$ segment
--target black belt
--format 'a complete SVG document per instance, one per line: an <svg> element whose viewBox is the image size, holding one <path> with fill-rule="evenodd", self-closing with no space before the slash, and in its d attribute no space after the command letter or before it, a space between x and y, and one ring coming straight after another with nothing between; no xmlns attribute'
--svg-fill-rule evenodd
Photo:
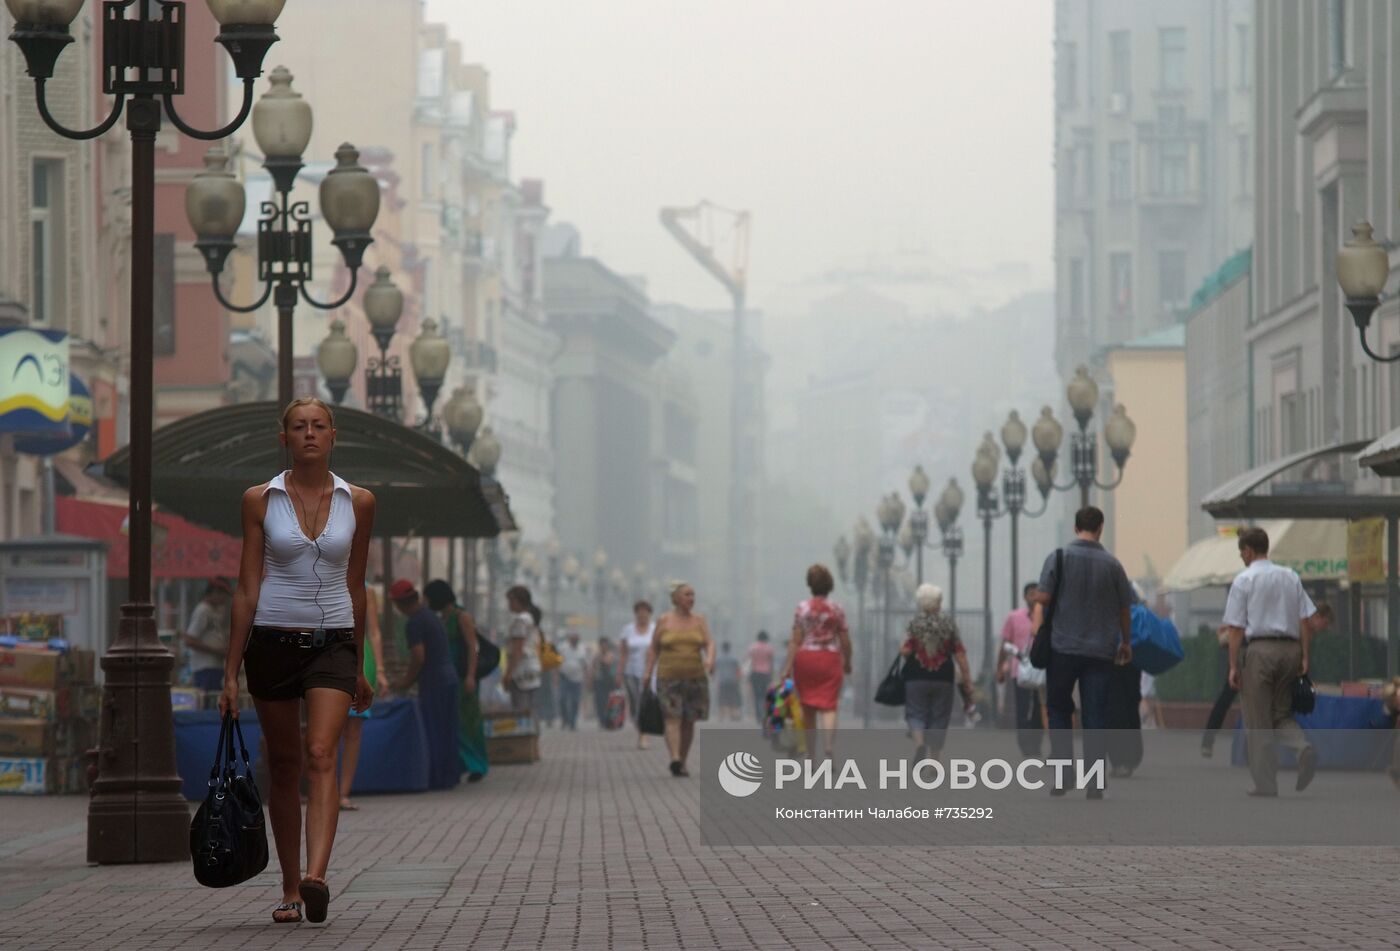
<svg viewBox="0 0 1400 951"><path fill-rule="evenodd" d="M252 630L253 635L275 643L302 648L313 648L354 639L354 628L330 628L307 631L293 631L276 628L254 626Z"/></svg>
<svg viewBox="0 0 1400 951"><path fill-rule="evenodd" d="M1258 641L1268 640L1271 641L1290 641L1299 642L1299 638L1292 637L1285 635L1261 635L1252 637L1246 639L1246 644Z"/></svg>

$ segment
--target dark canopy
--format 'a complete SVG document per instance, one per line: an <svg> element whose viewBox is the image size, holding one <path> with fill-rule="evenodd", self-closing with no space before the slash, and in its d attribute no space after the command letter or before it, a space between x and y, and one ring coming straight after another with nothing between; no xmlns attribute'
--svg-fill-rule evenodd
<svg viewBox="0 0 1400 951"><path fill-rule="evenodd" d="M372 491L377 499L375 536L492 537L515 527L506 496L498 482L482 475L454 451L422 433L376 415L344 407L335 408L337 437L331 466L343 479ZM193 522L234 535L241 534L239 499L246 488L266 481L284 468L283 450L277 437L281 409L273 402L255 402L224 407L184 418L154 432L152 492L155 502ZM100 472L125 486L129 477L129 447L123 447L102 463Z"/></svg>
<svg viewBox="0 0 1400 951"><path fill-rule="evenodd" d="M1354 495L1356 473L1355 454L1369 445L1367 440L1344 442L1296 453L1262 465L1230 480L1205 496L1201 502L1201 508L1217 519L1351 519L1400 513L1400 495Z"/></svg>

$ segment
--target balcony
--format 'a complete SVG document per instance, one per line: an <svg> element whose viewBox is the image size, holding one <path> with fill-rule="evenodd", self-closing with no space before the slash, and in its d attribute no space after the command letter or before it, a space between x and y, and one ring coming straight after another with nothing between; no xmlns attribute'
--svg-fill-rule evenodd
<svg viewBox="0 0 1400 951"><path fill-rule="evenodd" d="M458 357L462 367L469 373L480 374L495 374L498 368L498 356L495 347L488 342L477 340L470 340L465 342Z"/></svg>

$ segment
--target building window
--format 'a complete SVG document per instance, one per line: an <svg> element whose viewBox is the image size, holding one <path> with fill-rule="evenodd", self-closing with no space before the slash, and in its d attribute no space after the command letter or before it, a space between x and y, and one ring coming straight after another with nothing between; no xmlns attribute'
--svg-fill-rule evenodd
<svg viewBox="0 0 1400 951"><path fill-rule="evenodd" d="M1241 133L1236 136L1236 167L1237 189L1241 195L1248 195L1251 191L1252 165L1250 136L1246 133Z"/></svg>
<svg viewBox="0 0 1400 951"><path fill-rule="evenodd" d="M1295 392L1280 396L1278 411L1279 416L1280 456L1286 456L1306 449L1307 425L1305 401L1302 394Z"/></svg>
<svg viewBox="0 0 1400 951"><path fill-rule="evenodd" d="M34 159L31 169L30 234L30 316L33 323L47 325L55 321L62 312L62 282L55 277L64 272L65 224L63 161L55 159Z"/></svg>
<svg viewBox="0 0 1400 951"><path fill-rule="evenodd" d="M1165 136L1180 136L1185 133L1186 121L1186 108L1182 105L1173 103L1159 106L1157 112L1158 134Z"/></svg>
<svg viewBox="0 0 1400 951"><path fill-rule="evenodd" d="M1074 43L1061 43L1059 47L1059 54L1057 62L1057 100L1060 106L1071 106L1077 102L1077 50Z"/></svg>
<svg viewBox="0 0 1400 951"><path fill-rule="evenodd" d="M1113 201L1129 201L1132 197L1131 162L1131 144L1127 141L1117 141L1109 143L1109 198Z"/></svg>
<svg viewBox="0 0 1400 951"><path fill-rule="evenodd" d="M1346 12L1345 0L1331 0L1328 13L1328 22L1330 57L1330 70L1332 78L1339 76L1348 68Z"/></svg>
<svg viewBox="0 0 1400 951"><path fill-rule="evenodd" d="M1177 91L1186 89L1186 31L1182 28L1165 28L1159 30L1159 85L1162 90Z"/></svg>
<svg viewBox="0 0 1400 951"><path fill-rule="evenodd" d="M1126 108L1126 98L1131 94L1131 34L1125 30L1109 32L1110 61L1110 95L1125 97L1121 108Z"/></svg>
<svg viewBox="0 0 1400 951"><path fill-rule="evenodd" d="M1246 24L1235 24L1235 61L1234 65L1235 87L1240 90L1249 90L1252 86L1252 63L1250 39L1250 26Z"/></svg>
<svg viewBox="0 0 1400 951"><path fill-rule="evenodd" d="M420 197L425 200L432 200L436 194L436 176L435 153L433 145L431 143L422 145Z"/></svg>
<svg viewBox="0 0 1400 951"><path fill-rule="evenodd" d="M1078 323L1084 321L1085 279L1083 258L1073 258L1070 263L1070 317L1072 321Z"/></svg>
<svg viewBox="0 0 1400 951"><path fill-rule="evenodd" d="M698 430L695 419L686 413L676 404L668 402L665 407L664 414L665 428L664 439L667 455L672 459L690 465L694 464L697 456Z"/></svg>
<svg viewBox="0 0 1400 951"><path fill-rule="evenodd" d="M1158 193L1167 196L1180 196L1186 194L1188 187L1188 150L1186 141L1178 139L1168 139L1160 142L1158 177Z"/></svg>
<svg viewBox="0 0 1400 951"><path fill-rule="evenodd" d="M1129 315L1132 310L1132 262L1131 255L1127 253L1115 253L1110 256L1110 269L1112 299L1111 303L1113 315L1121 317Z"/></svg>
<svg viewBox="0 0 1400 951"><path fill-rule="evenodd" d="M1076 148L1075 170L1075 196L1078 200L1087 201L1091 199L1093 194L1093 155L1092 146L1088 144L1082 144Z"/></svg>
<svg viewBox="0 0 1400 951"><path fill-rule="evenodd" d="M1160 304L1164 313L1173 314L1186 306L1187 290L1186 267L1186 256L1183 250L1163 250L1158 253L1158 275Z"/></svg>

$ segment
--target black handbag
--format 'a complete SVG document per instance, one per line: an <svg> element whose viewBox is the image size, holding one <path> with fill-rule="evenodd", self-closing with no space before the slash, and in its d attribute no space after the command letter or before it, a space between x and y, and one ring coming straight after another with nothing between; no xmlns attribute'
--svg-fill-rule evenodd
<svg viewBox="0 0 1400 951"><path fill-rule="evenodd" d="M1029 659L1032 666L1037 669L1044 670L1048 668L1052 652L1051 642L1052 632L1052 622L1062 581L1064 566L1063 548L1055 550L1055 577L1054 586L1049 603L1044 608L1041 625L1034 635L1029 653Z"/></svg>
<svg viewBox="0 0 1400 951"><path fill-rule="evenodd" d="M477 637L477 661L476 678L478 683L491 674L499 667L500 656L500 649L496 644L486 638L478 630Z"/></svg>
<svg viewBox="0 0 1400 951"><path fill-rule="evenodd" d="M903 655L896 657L888 672L879 685L875 694L875 702L883 705L896 707L905 705L906 691L901 668Z"/></svg>
<svg viewBox="0 0 1400 951"><path fill-rule="evenodd" d="M648 686L643 691L638 714L638 727L641 734L656 735L664 735L665 730L664 719L659 700L654 691Z"/></svg>
<svg viewBox="0 0 1400 951"><path fill-rule="evenodd" d="M269 854L265 821L260 797L252 775L250 760L238 719L227 713L223 719L205 799L197 811L190 828L190 849L195 879L204 886L218 888L239 884L261 873L268 866ZM241 772L234 754L234 734L237 738L242 761Z"/></svg>
<svg viewBox="0 0 1400 951"><path fill-rule="evenodd" d="M1308 674L1302 674L1294 682L1292 686L1292 712L1299 714L1309 714L1313 712L1316 704L1316 693L1313 683Z"/></svg>

